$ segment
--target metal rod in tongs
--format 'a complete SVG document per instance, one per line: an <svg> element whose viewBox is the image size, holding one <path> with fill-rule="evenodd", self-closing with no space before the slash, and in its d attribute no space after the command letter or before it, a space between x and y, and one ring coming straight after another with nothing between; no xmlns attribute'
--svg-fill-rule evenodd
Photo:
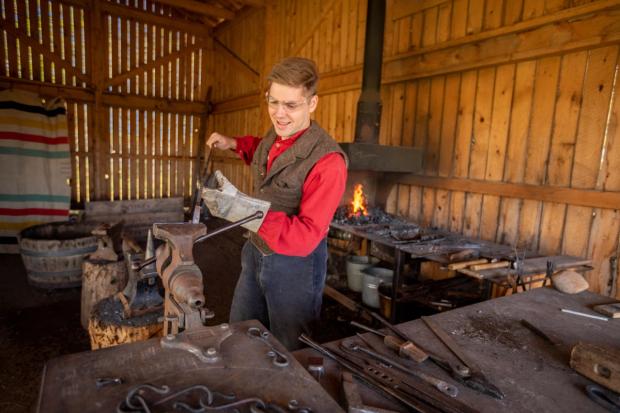
<svg viewBox="0 0 620 413"><path fill-rule="evenodd" d="M388 335L387 334L375 329L369 327L363 324L359 323L355 321L351 321L350 323L351 325L359 328L366 331L377 335L381 337L385 337Z"/></svg>
<svg viewBox="0 0 620 413"><path fill-rule="evenodd" d="M253 214L240 220L231 223L223 226L213 231L195 239L194 244L201 242L205 240L228 230L242 225L250 221L257 219L261 219L264 214L262 211L258 211ZM154 256L148 259L147 259L141 263L135 263L132 267L133 270L138 271L150 264L156 261L156 257Z"/></svg>

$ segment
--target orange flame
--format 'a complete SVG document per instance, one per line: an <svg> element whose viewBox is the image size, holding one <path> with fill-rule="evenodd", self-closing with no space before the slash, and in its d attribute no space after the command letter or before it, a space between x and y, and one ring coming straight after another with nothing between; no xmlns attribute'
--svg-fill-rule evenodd
<svg viewBox="0 0 620 413"><path fill-rule="evenodd" d="M354 188L353 200L351 203L352 211L351 215L358 216L362 215L366 216L368 215L367 206L367 201L365 196L363 192L363 188L362 184L356 184Z"/></svg>

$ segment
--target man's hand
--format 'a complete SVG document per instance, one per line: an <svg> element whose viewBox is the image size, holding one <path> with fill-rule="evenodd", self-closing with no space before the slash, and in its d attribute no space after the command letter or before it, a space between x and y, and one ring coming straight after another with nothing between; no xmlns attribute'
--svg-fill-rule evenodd
<svg viewBox="0 0 620 413"><path fill-rule="evenodd" d="M223 135L217 132L213 132L210 136L207 141L207 145L211 148L216 148L222 150L232 149L236 149L237 145L236 139Z"/></svg>
<svg viewBox="0 0 620 413"><path fill-rule="evenodd" d="M233 222L249 216L258 211L263 211L263 218L251 221L241 226L251 231L257 232L264 219L270 206L269 202L250 197L239 191L219 170L215 170L214 175L216 188L212 188L206 187L202 189L202 199L212 215Z"/></svg>

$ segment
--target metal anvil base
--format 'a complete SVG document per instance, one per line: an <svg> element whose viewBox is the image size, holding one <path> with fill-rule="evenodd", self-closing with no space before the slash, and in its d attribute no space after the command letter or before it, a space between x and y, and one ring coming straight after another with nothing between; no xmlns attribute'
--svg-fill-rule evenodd
<svg viewBox="0 0 620 413"><path fill-rule="evenodd" d="M220 343L218 359L203 360L195 354L182 348L162 347L159 337L146 341L65 356L50 360L44 368L38 408L38 412L112 412L122 406L131 390L140 385L149 384L159 389L168 386L169 390L166 395L159 395L145 387L138 392L150 403L154 403L184 389L199 385L224 395L234 394L235 400L241 401L253 398L275 404L286 411L303 411L302 407L308 407L313 412L338 412L342 410L314 379L275 338L269 335L266 342L249 333L250 328L266 329L257 321L252 320L229 325L231 335ZM213 346L213 342L222 338L218 331L222 326L200 328L179 334L177 338L188 339L208 354ZM200 393L188 392L183 396L183 402L194 408L199 406ZM151 411L174 411L171 400L151 407ZM231 403L231 399L217 396L210 407ZM272 350L285 356L288 361L285 365L276 362ZM238 411L249 411L250 406L240 406Z"/></svg>

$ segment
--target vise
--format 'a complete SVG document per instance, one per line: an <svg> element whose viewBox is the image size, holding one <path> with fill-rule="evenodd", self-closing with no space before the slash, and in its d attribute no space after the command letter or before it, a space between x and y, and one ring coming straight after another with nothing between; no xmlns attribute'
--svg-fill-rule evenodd
<svg viewBox="0 0 620 413"><path fill-rule="evenodd" d="M192 250L195 240L207 234L206 225L198 223L181 223L177 224L153 224L153 233L155 237L166 242L159 247L156 253L156 268L165 289L164 306L164 336L177 335L180 330L192 329L204 325L206 319L213 317L213 313L204 307L205 300L202 274L198 266L194 263Z"/></svg>

